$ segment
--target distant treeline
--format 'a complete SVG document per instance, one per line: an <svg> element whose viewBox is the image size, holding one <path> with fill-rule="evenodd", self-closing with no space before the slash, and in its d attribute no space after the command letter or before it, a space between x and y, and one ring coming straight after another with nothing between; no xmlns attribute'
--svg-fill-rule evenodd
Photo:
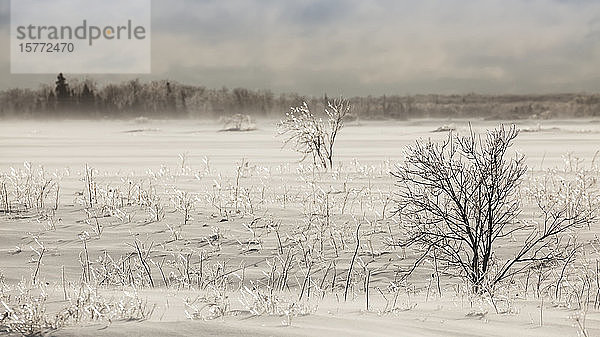
<svg viewBox="0 0 600 337"><path fill-rule="evenodd" d="M229 88L214 89L165 81L142 82L135 80L101 86L91 79L77 80L68 80L60 73L54 85L44 85L37 89L14 88L0 92L0 118L129 118L141 116L156 118L216 118L240 113L260 117L280 117L292 106L296 106L305 101L316 111L321 111L329 98L325 95L321 97L303 96L295 93L275 94L268 90L251 90L243 88ZM392 95L357 97L349 98L353 107L352 113L356 118L367 119L456 118L473 118L502 119L600 117L600 94L497 95L466 94L462 95L443 95L429 94L405 96Z"/></svg>

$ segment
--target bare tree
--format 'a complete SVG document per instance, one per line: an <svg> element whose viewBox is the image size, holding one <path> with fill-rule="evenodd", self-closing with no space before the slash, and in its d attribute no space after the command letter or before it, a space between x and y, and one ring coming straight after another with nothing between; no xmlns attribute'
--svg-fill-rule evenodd
<svg viewBox="0 0 600 337"><path fill-rule="evenodd" d="M311 156L315 165L327 169L333 166L334 147L337 135L344 125L344 119L350 112L351 107L348 100L341 98L328 103L325 113L326 122L312 113L306 103L301 106L291 108L285 119L278 124L279 134L286 137L284 145L289 145L296 151L303 154L303 160Z"/></svg>
<svg viewBox="0 0 600 337"><path fill-rule="evenodd" d="M515 126L508 128L501 126L481 138L472 131L466 136L459 136L451 132L446 140L438 143L420 140L407 148L405 161L393 175L398 179L397 210L404 230L403 237L392 244L413 249L416 254L416 261L404 272L411 273L426 260L436 260L446 275L459 277L469 282L475 292L493 289L497 284L539 263L549 263L564 258L564 245L570 245L573 241L560 239L563 234L587 224L595 219L594 200L584 180L579 179L555 184L545 183L535 188L534 199L541 212L541 221L537 223L528 223L520 219L521 206L518 192L527 170L524 156L518 154L510 155L508 150L519 133ZM518 241L512 244L515 249L501 256L497 256L497 248L507 243L509 239Z"/></svg>

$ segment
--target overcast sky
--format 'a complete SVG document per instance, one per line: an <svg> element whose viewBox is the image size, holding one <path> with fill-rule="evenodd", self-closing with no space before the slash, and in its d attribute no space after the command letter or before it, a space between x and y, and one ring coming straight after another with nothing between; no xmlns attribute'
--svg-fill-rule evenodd
<svg viewBox="0 0 600 337"><path fill-rule="evenodd" d="M588 0L501 0L496 1L474 0L437 1L391 0L366 1L362 0L292 1L272 0L154 0L152 10L152 76L139 76L143 79L170 79L194 85L263 88L277 92L294 91L303 94L358 95L379 94L454 93L536 93L600 91L600 1ZM52 83L55 75L11 75L9 64L9 0L0 0L0 89L16 86L37 86L41 83ZM93 76L101 82L129 78L121 76Z"/></svg>

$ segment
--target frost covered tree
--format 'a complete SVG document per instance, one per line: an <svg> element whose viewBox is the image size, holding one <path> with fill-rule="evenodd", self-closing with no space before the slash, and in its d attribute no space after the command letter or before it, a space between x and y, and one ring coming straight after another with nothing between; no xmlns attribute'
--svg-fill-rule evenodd
<svg viewBox="0 0 600 337"><path fill-rule="evenodd" d="M300 106L291 108L284 119L278 124L278 129L279 135L285 137L284 146L288 145L296 151L303 155L302 160L311 157L315 166L327 169L333 167L334 145L339 132L344 127L344 120L350 113L351 107L348 100L341 98L328 102L327 106L324 110L324 117L317 116L311 112L306 102Z"/></svg>

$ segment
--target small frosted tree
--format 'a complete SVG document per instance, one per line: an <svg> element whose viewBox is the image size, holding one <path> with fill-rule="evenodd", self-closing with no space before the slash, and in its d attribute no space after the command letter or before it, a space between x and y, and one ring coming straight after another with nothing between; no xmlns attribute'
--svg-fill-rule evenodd
<svg viewBox="0 0 600 337"><path fill-rule="evenodd" d="M306 103L298 107L293 107L283 120L278 125L278 129L279 135L285 137L284 146L288 145L303 155L302 160L311 157L315 166L327 169L333 167L334 146L338 134L344 125L344 119L349 115L351 108L348 100L341 98L330 101L324 111L324 119L313 114Z"/></svg>

